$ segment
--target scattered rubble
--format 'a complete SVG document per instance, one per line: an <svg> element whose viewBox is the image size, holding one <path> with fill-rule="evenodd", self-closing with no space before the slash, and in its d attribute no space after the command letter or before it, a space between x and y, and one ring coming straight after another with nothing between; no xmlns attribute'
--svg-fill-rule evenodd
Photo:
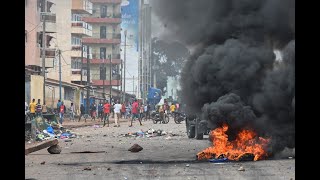
<svg viewBox="0 0 320 180"><path fill-rule="evenodd" d="M90 167L86 167L82 170L86 170L91 171L91 168Z"/></svg>
<svg viewBox="0 0 320 180"><path fill-rule="evenodd" d="M134 152L138 152L144 149L140 146L141 145L135 144L129 148L128 151Z"/></svg>
<svg viewBox="0 0 320 180"><path fill-rule="evenodd" d="M177 136L177 134L173 134L172 131L169 131L168 133L165 131L160 129L156 130L152 129L150 129L146 131L140 130L136 132L130 132L126 134L121 134L118 136L125 137L139 137L143 138L145 137L150 138L148 137L164 136L166 135L170 137L175 136Z"/></svg>
<svg viewBox="0 0 320 180"><path fill-rule="evenodd" d="M44 161L39 164L43 165L45 164L45 161Z"/></svg>
<svg viewBox="0 0 320 180"><path fill-rule="evenodd" d="M56 139L51 139L53 140L48 140L43 142L29 145L26 145L25 151L25 155L26 155L33 152L38 151L45 148L53 146L58 144L58 140Z"/></svg>

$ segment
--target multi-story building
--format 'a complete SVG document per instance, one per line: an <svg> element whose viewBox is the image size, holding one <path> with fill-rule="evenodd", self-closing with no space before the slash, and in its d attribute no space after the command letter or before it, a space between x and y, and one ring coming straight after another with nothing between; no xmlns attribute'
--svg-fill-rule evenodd
<svg viewBox="0 0 320 180"><path fill-rule="evenodd" d="M120 58L120 48L121 36L120 32L121 30L120 26L121 20L121 0L91 0L93 5L92 14L82 18L83 21L87 23L92 24L92 37L85 37L81 40L83 44L88 46L93 50L90 52L92 55L92 60L90 60L90 73L92 81L92 86L101 90L104 87L108 87L108 91L113 86L121 86L120 68L122 61ZM86 65L86 58L84 62Z"/></svg>
<svg viewBox="0 0 320 180"><path fill-rule="evenodd" d="M92 35L92 25L83 21L82 19L84 15L91 15L92 13L92 4L90 1L86 0L72 0L71 19L71 81L72 83L81 84L86 84L87 78L87 72L86 68L82 69L83 62L81 58L86 62L88 55L90 59L92 54L87 54L88 50L87 46L83 45L82 42L82 38L87 37L91 37ZM82 77L81 74L81 69L82 71Z"/></svg>

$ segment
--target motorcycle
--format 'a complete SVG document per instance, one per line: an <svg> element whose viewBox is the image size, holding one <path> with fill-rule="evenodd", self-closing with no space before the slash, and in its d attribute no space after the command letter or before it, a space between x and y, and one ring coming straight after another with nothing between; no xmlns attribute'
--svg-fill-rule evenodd
<svg viewBox="0 0 320 180"><path fill-rule="evenodd" d="M158 122L165 124L167 124L169 121L169 116L165 113L164 112L164 116L163 120L160 116L160 113L158 112L153 111L151 114L151 119L152 119L154 124L157 124Z"/></svg>
<svg viewBox="0 0 320 180"><path fill-rule="evenodd" d="M174 121L176 124L180 124L182 121L186 120L186 114L185 113L175 112L174 111L174 115L173 119L174 117Z"/></svg>

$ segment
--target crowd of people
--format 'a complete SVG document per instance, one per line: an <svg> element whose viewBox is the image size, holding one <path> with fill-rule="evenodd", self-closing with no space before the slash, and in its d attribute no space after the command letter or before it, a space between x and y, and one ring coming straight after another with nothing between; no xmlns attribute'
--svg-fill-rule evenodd
<svg viewBox="0 0 320 180"><path fill-rule="evenodd" d="M104 127L107 123L108 128L110 123L109 124L110 117L115 118L114 127L120 127L120 119L130 119L130 123L129 127L132 127L135 120L138 120L140 125L142 125L142 121L151 119L151 112L155 111L159 113L162 119L165 113L173 113L179 110L179 103L173 103L172 102L170 106L166 101L163 105L156 105L152 106L148 103L143 104L136 99L135 98L132 102L122 103L118 100L111 103L107 100L104 102L100 101L98 104L92 103L89 108L89 113L86 112L85 106L82 103L80 107L80 111L78 123L85 114L89 114L92 120L100 119L101 123L102 121ZM48 109L45 103L41 104L41 100L39 98L36 104L35 99L32 99L32 102L28 105L25 101L25 109L26 113L28 112L30 117L34 118L48 113ZM59 122L61 125L64 121L64 116L67 111L66 106L62 100L58 100L55 111L51 113L59 114ZM68 107L68 112L70 115L70 121L76 121L75 116L77 113L76 108L72 102L69 109Z"/></svg>

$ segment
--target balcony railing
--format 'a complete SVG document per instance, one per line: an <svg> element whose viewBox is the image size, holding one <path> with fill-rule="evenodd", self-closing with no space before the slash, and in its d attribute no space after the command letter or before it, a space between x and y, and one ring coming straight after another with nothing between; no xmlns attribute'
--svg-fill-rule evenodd
<svg viewBox="0 0 320 180"><path fill-rule="evenodd" d="M108 33L104 34L98 33L93 33L92 36L93 38L108 39L121 39L121 34L119 33Z"/></svg>
<svg viewBox="0 0 320 180"><path fill-rule="evenodd" d="M109 59L109 56L107 56L103 58L99 53L93 53L92 55L93 59ZM112 54L112 59L120 59L120 54Z"/></svg>
<svg viewBox="0 0 320 180"><path fill-rule="evenodd" d="M47 48L45 51L45 57L48 58L55 58L56 54L56 49L54 48L49 48L51 49ZM42 54L42 49L44 48L41 48L40 57L42 58L43 57Z"/></svg>
<svg viewBox="0 0 320 180"><path fill-rule="evenodd" d="M110 3L117 4L121 4L122 0L91 0L92 3L109 3L112 4Z"/></svg>
<svg viewBox="0 0 320 180"><path fill-rule="evenodd" d="M46 22L48 22L56 23L56 15L55 13L45 12L41 12L40 15L41 13L40 20L42 23L45 19Z"/></svg>

